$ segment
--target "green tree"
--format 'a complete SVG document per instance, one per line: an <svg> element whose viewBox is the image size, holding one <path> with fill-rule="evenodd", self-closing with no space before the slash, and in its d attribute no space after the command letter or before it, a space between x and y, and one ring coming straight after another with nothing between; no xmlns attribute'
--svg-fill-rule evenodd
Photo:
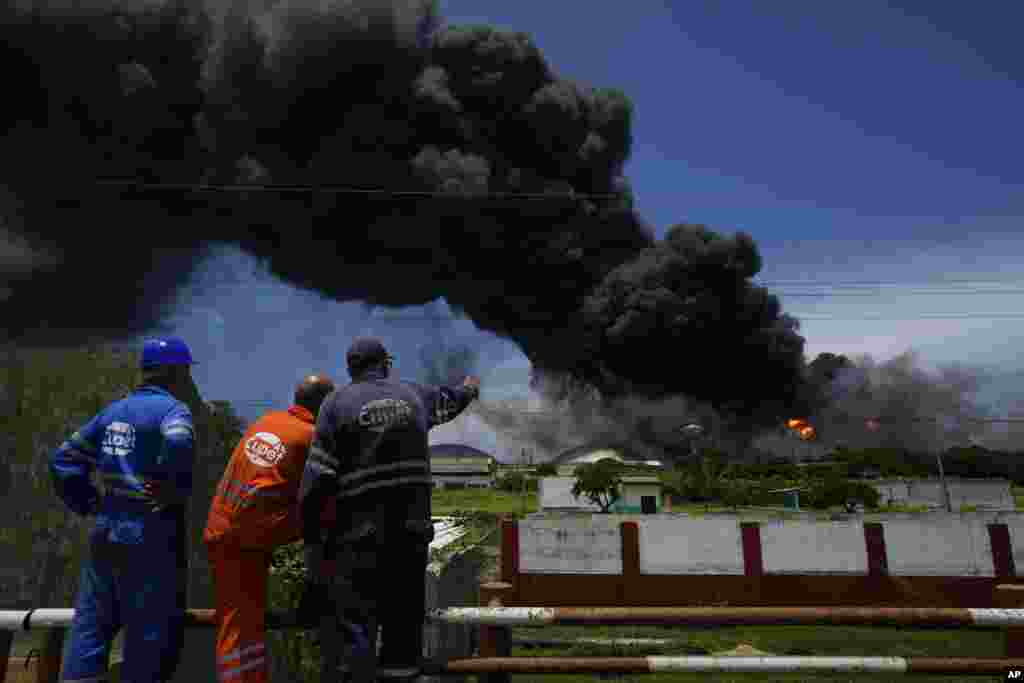
<svg viewBox="0 0 1024 683"><path fill-rule="evenodd" d="M721 497L725 484L726 479L734 473L735 466L729 463L724 453L706 450L699 462L691 464L684 468L683 483L684 494L691 499L699 501L709 501Z"/></svg>
<svg viewBox="0 0 1024 683"><path fill-rule="evenodd" d="M0 552L11 565L24 567L26 574L39 579L33 600L44 600L53 605L66 605L72 600L80 562L84 556L86 535L90 523L67 511L52 489L48 468L49 456L70 434L108 404L128 394L138 382L137 355L100 346L68 350L6 348L0 370L0 385L5 388L3 406L0 410L0 433L7 435L5 459L11 470L11 487L5 499L16 516L7 525Z"/></svg>
<svg viewBox="0 0 1024 683"><path fill-rule="evenodd" d="M602 513L608 513L611 506L620 499L621 468L617 462L609 458L605 458L593 463L584 463L577 466L574 470L575 481L572 490L572 495L578 499L582 496L586 497L592 503L599 506Z"/></svg>
<svg viewBox="0 0 1024 683"><path fill-rule="evenodd" d="M556 465L552 463L542 463L536 467L535 471L538 476L556 476L558 472Z"/></svg>

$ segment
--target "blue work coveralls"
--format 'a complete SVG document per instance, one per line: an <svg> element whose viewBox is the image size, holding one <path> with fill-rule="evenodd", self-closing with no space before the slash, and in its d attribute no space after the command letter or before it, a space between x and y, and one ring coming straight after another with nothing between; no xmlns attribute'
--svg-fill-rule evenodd
<svg viewBox="0 0 1024 683"><path fill-rule="evenodd" d="M51 457L50 472L57 492L67 506L79 515L96 515L95 525L89 536L90 552L81 572L69 645L63 668L63 681L80 683L106 680L110 646L120 628L125 627L124 652L121 679L124 683L152 683L170 680L177 666L183 643L186 526L183 503L158 509L143 488L147 481L175 487L184 501L191 490L195 455L193 418L187 406L161 387L146 385L106 408L62 444ZM90 478L97 472L105 490L102 497Z"/></svg>

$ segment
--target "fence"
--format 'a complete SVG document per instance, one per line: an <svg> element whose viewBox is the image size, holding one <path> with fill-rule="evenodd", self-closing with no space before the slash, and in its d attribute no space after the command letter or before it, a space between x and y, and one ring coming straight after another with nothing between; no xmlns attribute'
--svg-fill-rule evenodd
<svg viewBox="0 0 1024 683"><path fill-rule="evenodd" d="M593 604L593 596L601 596L602 605L640 607L696 605L996 607L995 586L1016 576L1016 567L1024 563L1024 514L940 514L883 523L741 522L732 516L693 518L664 515L637 516L624 520L609 515L547 516L503 523L501 580L511 585L506 604L513 606L575 606Z"/></svg>
<svg viewBox="0 0 1024 683"><path fill-rule="evenodd" d="M437 651L425 671L431 675L480 675L489 683L507 681L511 674L570 673L652 673L675 671L781 672L793 671L971 675L991 675L1024 668L1024 609L1024 583L1015 583L1017 563L1024 560L1024 519L1019 516L941 516L912 521L840 524L745 524L729 518L616 520L608 516L567 519L532 519L502 522L502 582L481 585L477 606L433 610L425 616L430 623L478 627L479 656L470 658ZM560 658L511 657L511 627L606 623L693 626L806 624L997 629L1005 636L1006 658L797 657L748 657L726 656ZM44 653L49 662L39 669L38 681L56 681L53 657L59 666L60 630L70 622L71 609L0 613L0 628L49 628ZM213 618L210 610L190 610L190 626L208 626ZM269 615L271 629L291 626L287 615ZM600 607L579 607L593 604L595 595L602 596ZM691 552L678 553L681 538ZM1 651L3 656L10 644L9 631Z"/></svg>
<svg viewBox="0 0 1024 683"><path fill-rule="evenodd" d="M480 607L436 609L426 614L429 622L480 627L480 656L469 658L436 658L424 668L428 675L482 675L488 683L506 681L511 673L656 673L686 671L743 673L748 672L803 672L980 675L1000 674L1013 669L1024 669L1024 657L990 658L814 657L743 657L727 656L550 658L510 657L510 628L514 626L539 627L554 625L657 624L683 626L716 626L746 624L769 625L795 624L824 626L865 625L902 628L949 627L995 629L1024 628L1024 609L846 608L502 608L500 597L512 588L508 583L490 583L480 586ZM58 679L61 635L75 614L73 609L42 609L0 612L0 681L4 681L12 630L41 628L58 637L48 638L35 679L40 683L48 683ZM213 627L214 610L187 610L188 627ZM268 613L267 626L272 629L298 626L292 614ZM1006 593L1019 593L1024 586L1005 586Z"/></svg>

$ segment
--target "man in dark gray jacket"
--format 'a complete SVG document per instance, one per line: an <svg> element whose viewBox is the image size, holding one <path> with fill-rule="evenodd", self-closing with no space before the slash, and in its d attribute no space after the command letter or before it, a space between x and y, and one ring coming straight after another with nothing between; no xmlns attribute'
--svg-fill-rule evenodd
<svg viewBox="0 0 1024 683"><path fill-rule="evenodd" d="M336 590L331 593L340 621L355 639L376 643L376 628L381 627L383 642L379 663L351 665L362 670L361 680L374 680L374 676L411 680L419 675L423 648L425 570L428 562L428 544L432 540L431 503L432 482L428 446L428 429L455 419L479 394L479 380L468 376L461 386L427 386L390 379L391 357L376 338L356 338L346 357L352 383L329 394L322 405L299 492L308 580L303 612L315 611L317 603L327 604L326 581L334 582ZM333 523L324 524L324 506L333 498L335 507Z"/></svg>

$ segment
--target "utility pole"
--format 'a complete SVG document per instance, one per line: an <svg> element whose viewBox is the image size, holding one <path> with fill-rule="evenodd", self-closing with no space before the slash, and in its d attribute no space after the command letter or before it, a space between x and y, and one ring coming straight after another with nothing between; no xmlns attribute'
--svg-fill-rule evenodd
<svg viewBox="0 0 1024 683"><path fill-rule="evenodd" d="M952 501L947 481L944 474L944 469L942 461L942 453L941 449L937 449L936 456L940 480L947 512L953 512Z"/></svg>
<svg viewBox="0 0 1024 683"><path fill-rule="evenodd" d="M527 460L529 460L529 464L532 465L532 451L524 447L521 452L521 459L523 466L521 490L522 510L523 514L525 515L527 511L527 473L526 468Z"/></svg>

